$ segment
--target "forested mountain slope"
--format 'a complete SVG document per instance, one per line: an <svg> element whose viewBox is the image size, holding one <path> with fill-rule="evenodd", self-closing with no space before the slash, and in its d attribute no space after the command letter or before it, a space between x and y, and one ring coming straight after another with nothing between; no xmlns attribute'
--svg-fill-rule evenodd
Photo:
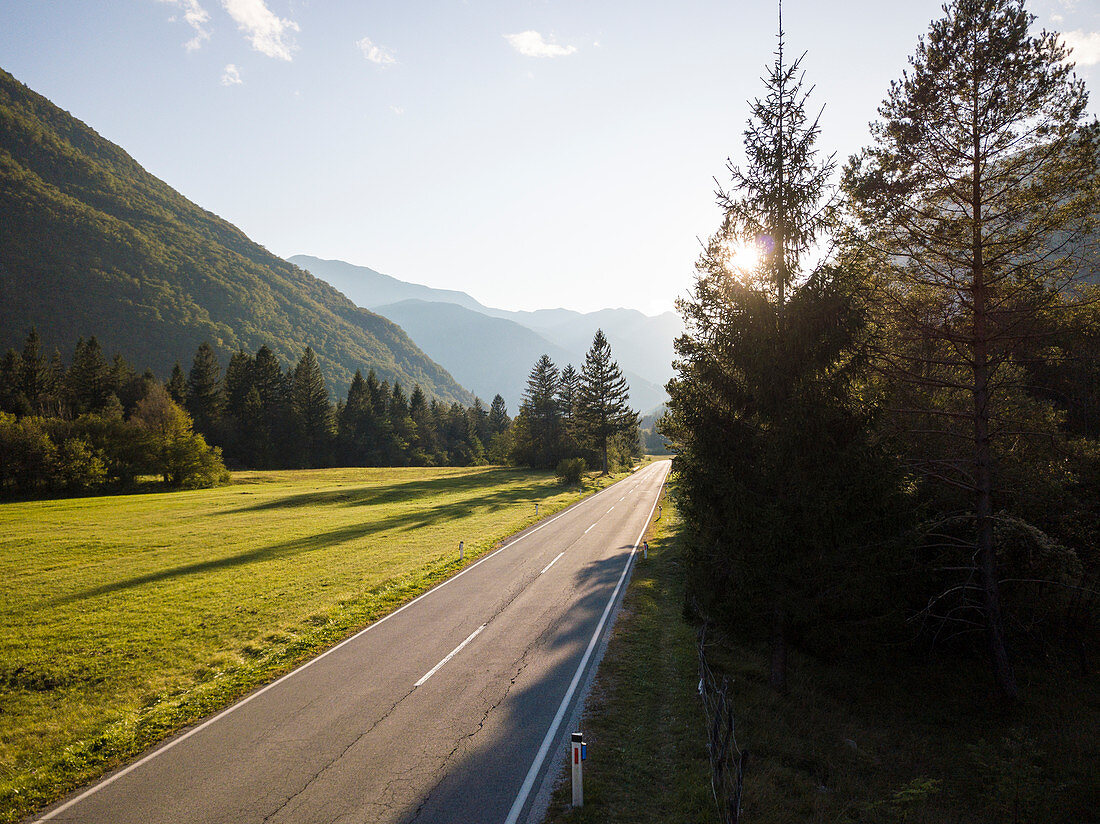
<svg viewBox="0 0 1100 824"><path fill-rule="evenodd" d="M307 345L312 345L331 388L342 394L356 369L374 368L381 379L419 385L430 395L445 401L468 402L472 397L445 370L429 358L393 322L358 307L330 285L268 252L226 221L192 203L144 169L123 150L0 69L0 349L19 345L33 324L47 344L68 347L80 336L96 335L106 352L118 351L139 368L152 368L164 375L177 360L186 367L200 342L207 339L224 357L241 348L253 352L266 343L286 365L296 362Z"/></svg>

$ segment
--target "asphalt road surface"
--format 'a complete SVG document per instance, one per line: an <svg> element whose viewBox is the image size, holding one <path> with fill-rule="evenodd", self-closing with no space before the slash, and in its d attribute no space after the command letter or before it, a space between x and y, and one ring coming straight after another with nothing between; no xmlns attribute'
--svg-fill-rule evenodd
<svg viewBox="0 0 1100 824"><path fill-rule="evenodd" d="M428 822L525 823L540 785L558 775L566 757L568 724L622 588L670 465L663 460L515 536L503 547L371 627L217 715L169 741L115 774L45 811L38 820L112 824L264 823L281 824Z"/></svg>

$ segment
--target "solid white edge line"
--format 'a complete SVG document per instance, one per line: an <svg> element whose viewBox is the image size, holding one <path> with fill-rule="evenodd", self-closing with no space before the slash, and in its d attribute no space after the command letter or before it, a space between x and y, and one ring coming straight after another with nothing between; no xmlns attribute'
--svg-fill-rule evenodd
<svg viewBox="0 0 1100 824"><path fill-rule="evenodd" d="M546 573L565 553L564 551L556 556L539 574L541 575Z"/></svg>
<svg viewBox="0 0 1100 824"><path fill-rule="evenodd" d="M666 472L645 523L629 554L625 565L610 599L607 604L547 733L529 770L518 794L503 824L515 824L526 803L528 797L548 752L555 738L566 711L594 649L632 563L637 546L647 529L660 497L660 490L667 476Z"/></svg>
<svg viewBox="0 0 1100 824"><path fill-rule="evenodd" d="M473 632L420 679L414 684L414 688L419 688L479 634L486 628L487 624L483 624Z"/></svg>
<svg viewBox="0 0 1100 824"><path fill-rule="evenodd" d="M401 607L388 614L341 642L219 712L197 726L159 746L147 755L94 784L82 793L33 820L31 824L38 824L53 819L73 806L103 789L215 723L223 717L245 706L255 699L333 653L452 582L502 551L512 546L578 507L595 499L621 482L618 482L567 508L537 527L526 532L435 586Z"/></svg>

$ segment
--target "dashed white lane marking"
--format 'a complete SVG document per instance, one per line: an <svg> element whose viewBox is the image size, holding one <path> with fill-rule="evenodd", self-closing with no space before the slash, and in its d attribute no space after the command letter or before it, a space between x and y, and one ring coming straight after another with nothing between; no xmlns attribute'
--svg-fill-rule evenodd
<svg viewBox="0 0 1100 824"><path fill-rule="evenodd" d="M583 534L586 534L597 525L594 523L589 527L585 530Z"/></svg>
<svg viewBox="0 0 1100 824"><path fill-rule="evenodd" d="M570 683L517 796L503 824L516 824L540 771L591 656L632 563L635 550L641 540L657 506L658 495L655 499L641 531L636 540L610 599L607 603L575 673ZM667 471L661 481L662 487L667 476Z"/></svg>
<svg viewBox="0 0 1100 824"><path fill-rule="evenodd" d="M615 508L614 504L612 507L608 509L606 514L608 514Z"/></svg>
<svg viewBox="0 0 1100 824"><path fill-rule="evenodd" d="M540 573L541 575L547 572L566 552L563 551L556 556Z"/></svg>
<svg viewBox="0 0 1100 824"><path fill-rule="evenodd" d="M414 687L420 687L479 634L486 628L487 624L483 624L472 633L419 680L415 683Z"/></svg>

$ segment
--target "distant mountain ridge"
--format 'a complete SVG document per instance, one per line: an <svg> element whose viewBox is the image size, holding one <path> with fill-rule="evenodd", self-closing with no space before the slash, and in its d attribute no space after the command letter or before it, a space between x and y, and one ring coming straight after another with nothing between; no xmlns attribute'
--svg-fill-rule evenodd
<svg viewBox="0 0 1100 824"><path fill-rule="evenodd" d="M596 329L601 327L612 346L614 356L626 374L631 387L631 402L644 414L668 400L663 386L672 375L673 341L683 330L681 318L671 311L652 317L632 309L606 309L588 314L560 308L531 311L511 311L487 307L465 292L433 288L400 280L367 267L305 255L294 255L287 260L332 284L359 305L390 318L404 328L426 352L477 394L493 375L500 375L504 383L498 389L515 411L526 377L539 354L548 354L560 368L569 362L579 369ZM522 380L516 381L516 364L537 349L522 370ZM492 338L497 335L501 345L484 347L471 341ZM503 321L525 329L531 335L522 335ZM464 312L445 311L444 306L460 307Z"/></svg>
<svg viewBox="0 0 1100 824"><path fill-rule="evenodd" d="M390 320L359 307L325 282L268 252L226 221L192 203L144 169L121 148L0 70L0 348L20 346L29 326L36 326L45 343L68 351L78 337L95 335L107 352L119 351L138 368L152 368L164 376L177 360L187 368L200 342L209 340L225 362L239 347L251 352L267 344L286 366L294 366L307 345L313 346L331 391L342 394L356 369L374 368L381 378L411 386L418 382L427 394L446 402L469 402L473 397Z"/></svg>
<svg viewBox="0 0 1100 824"><path fill-rule="evenodd" d="M531 369L541 354L547 354L560 369L570 362L579 371L591 341L586 341L583 347L567 349L548 340L529 328L508 319L488 316L453 303L407 300L373 309L394 321L433 359L446 364L448 369L461 384L486 400L498 392L504 397L512 413L517 411ZM644 411L661 403L662 388L624 368L630 387L631 403Z"/></svg>

